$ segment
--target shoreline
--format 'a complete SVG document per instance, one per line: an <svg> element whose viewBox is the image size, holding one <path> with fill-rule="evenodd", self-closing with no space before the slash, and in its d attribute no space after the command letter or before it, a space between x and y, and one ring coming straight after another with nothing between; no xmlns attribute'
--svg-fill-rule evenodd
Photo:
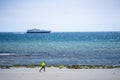
<svg viewBox="0 0 120 80"><path fill-rule="evenodd" d="M50 65L45 67L51 68L52 67L56 67L62 69L62 68L73 69L109 69L116 68L120 68L120 65L111 65L113 66L109 65L111 66L107 65ZM25 67L26 68L37 68L42 66L40 65L18 65L6 66L0 65L0 68L3 69L17 68Z"/></svg>

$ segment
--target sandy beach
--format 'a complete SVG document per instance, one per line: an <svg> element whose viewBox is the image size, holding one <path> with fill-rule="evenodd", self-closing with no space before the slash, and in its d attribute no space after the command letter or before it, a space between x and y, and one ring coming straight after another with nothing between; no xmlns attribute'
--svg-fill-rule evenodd
<svg viewBox="0 0 120 80"><path fill-rule="evenodd" d="M42 71L43 72L39 72L39 69L41 68L16 68L4 69L0 69L0 80L120 80L120 68L106 69L69 69L65 68L61 69L53 67L54 68L46 68L46 72Z"/></svg>

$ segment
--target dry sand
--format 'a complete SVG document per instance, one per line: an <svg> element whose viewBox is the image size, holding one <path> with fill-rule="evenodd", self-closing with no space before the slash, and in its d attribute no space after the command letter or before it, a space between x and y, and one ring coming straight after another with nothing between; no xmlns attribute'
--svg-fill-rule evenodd
<svg viewBox="0 0 120 80"><path fill-rule="evenodd" d="M9 69L0 69L0 80L120 80L120 68L108 69L70 69L62 68L64 69L54 68L46 68L46 72L42 71L43 72L39 72L39 68L13 68Z"/></svg>

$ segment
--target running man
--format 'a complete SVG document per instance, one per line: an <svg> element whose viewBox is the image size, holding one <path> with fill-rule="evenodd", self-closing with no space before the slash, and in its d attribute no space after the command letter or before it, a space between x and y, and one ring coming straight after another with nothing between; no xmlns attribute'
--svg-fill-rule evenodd
<svg viewBox="0 0 120 80"><path fill-rule="evenodd" d="M45 61L42 61L41 65L42 67L39 71L40 73L43 68L45 73L45 68L46 64Z"/></svg>

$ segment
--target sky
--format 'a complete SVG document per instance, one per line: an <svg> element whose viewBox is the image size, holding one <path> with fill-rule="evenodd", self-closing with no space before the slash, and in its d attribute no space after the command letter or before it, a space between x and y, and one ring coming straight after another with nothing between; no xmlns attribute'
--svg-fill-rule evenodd
<svg viewBox="0 0 120 80"><path fill-rule="evenodd" d="M120 0L0 0L0 32L24 32L28 29L38 28L39 29L50 30L54 32L73 32L92 31L120 31Z"/></svg>

